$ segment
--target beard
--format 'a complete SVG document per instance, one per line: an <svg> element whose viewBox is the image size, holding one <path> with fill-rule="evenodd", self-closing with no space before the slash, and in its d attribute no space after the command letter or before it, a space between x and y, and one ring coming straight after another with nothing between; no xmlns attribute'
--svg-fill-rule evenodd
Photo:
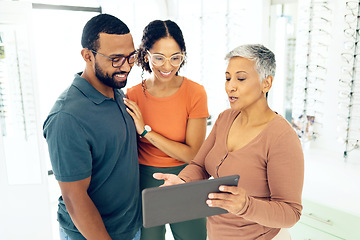
<svg viewBox="0 0 360 240"><path fill-rule="evenodd" d="M100 68L96 62L95 63L95 74L96 76L100 81L101 82L107 86L111 87L112 88L119 89L125 87L127 82L127 79L124 81L119 82L114 80L114 76L117 74L123 74L128 72L121 71L113 73L111 77L108 73L104 73L102 69Z"/></svg>

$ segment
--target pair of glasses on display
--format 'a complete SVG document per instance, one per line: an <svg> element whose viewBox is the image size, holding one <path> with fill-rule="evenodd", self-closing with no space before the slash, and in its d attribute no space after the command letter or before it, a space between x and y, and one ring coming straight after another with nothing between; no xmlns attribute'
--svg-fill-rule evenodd
<svg viewBox="0 0 360 240"><path fill-rule="evenodd" d="M322 94L322 90L318 88L314 87L305 87L304 90L308 95L316 95L318 97Z"/></svg>
<svg viewBox="0 0 360 240"><path fill-rule="evenodd" d="M345 143L346 145L346 150L344 152L344 157L346 158L348 155L348 153L356 149L360 149L360 140L356 139L347 139Z"/></svg>
<svg viewBox="0 0 360 240"><path fill-rule="evenodd" d="M331 37L331 35L329 31L323 28L316 28L312 29L306 31L314 38L321 39L324 37Z"/></svg>
<svg viewBox="0 0 360 240"><path fill-rule="evenodd" d="M342 53L341 55L343 60L348 64L356 64L357 58L358 60L360 56L358 55L360 54L351 53Z"/></svg>
<svg viewBox="0 0 360 240"><path fill-rule="evenodd" d="M322 52L312 51L308 53L310 54L309 55L312 59L325 60L327 59L327 55L326 57L325 52L320 53Z"/></svg>
<svg viewBox="0 0 360 240"><path fill-rule="evenodd" d="M346 4L346 9L352 11L350 12L354 15L356 15L360 6L360 1L347 1Z"/></svg>
<svg viewBox="0 0 360 240"><path fill-rule="evenodd" d="M349 28L344 29L344 33L345 37L350 38L351 38L357 41L359 38L359 31L360 29L356 28L349 27Z"/></svg>
<svg viewBox="0 0 360 240"><path fill-rule="evenodd" d="M304 109L309 108L314 108L318 109L320 105L323 105L324 103L324 102L320 100L315 98L316 97L311 97L309 96L305 99L303 99L297 102L300 104L303 104ZM295 99L296 101L296 98Z"/></svg>
<svg viewBox="0 0 360 240"><path fill-rule="evenodd" d="M346 67L342 67L341 69L342 73L342 78L347 79L352 78L350 79L354 79L354 74L360 72L360 66L348 67L347 65Z"/></svg>
<svg viewBox="0 0 360 240"><path fill-rule="evenodd" d="M302 87L298 87L294 89L296 90L294 91L296 95L300 95L301 93L305 94L312 95L312 96L316 94L317 97L321 95L322 93L321 89L320 89L316 87L306 87L300 88Z"/></svg>
<svg viewBox="0 0 360 240"><path fill-rule="evenodd" d="M330 20L323 16L318 16L320 17L313 17L312 19L312 23L317 26L327 26L331 24Z"/></svg>
<svg viewBox="0 0 360 240"><path fill-rule="evenodd" d="M172 56L168 58L161 54L155 53L153 54L148 51L147 52L149 55L152 63L156 66L160 66L164 65L166 61L169 61L172 66L177 67L181 65L181 64L184 60L184 55L180 53L172 55Z"/></svg>
<svg viewBox="0 0 360 240"><path fill-rule="evenodd" d="M346 51L343 53L347 53L358 54L359 50L360 52L359 45L359 41L344 41L343 45L343 49Z"/></svg>
<svg viewBox="0 0 360 240"><path fill-rule="evenodd" d="M116 68L122 67L126 60L130 65L133 64L134 64L137 59L138 55L139 54L135 51L129 55L127 56L121 55L117 55L114 57L109 57L100 53L97 52L91 49L88 49L91 51L96 54L98 54L112 61L112 65L115 69Z"/></svg>
<svg viewBox="0 0 360 240"><path fill-rule="evenodd" d="M321 84L325 82L325 78L319 77L315 76L317 77L307 76L309 77L305 77L305 80L310 84L318 84L320 82Z"/></svg>
<svg viewBox="0 0 360 240"><path fill-rule="evenodd" d="M333 11L331 9L328 5L329 5L328 1L313 1L310 6L311 7L309 8L315 12L324 13Z"/></svg>
<svg viewBox="0 0 360 240"><path fill-rule="evenodd" d="M359 21L360 16L352 14L345 14L344 17L346 23L351 23L349 24L355 23L358 19Z"/></svg>
<svg viewBox="0 0 360 240"><path fill-rule="evenodd" d="M347 100L351 98L354 101L359 102L360 100L360 92L358 91L339 91L338 94L340 99L345 100Z"/></svg>
<svg viewBox="0 0 360 240"><path fill-rule="evenodd" d="M324 75L327 73L327 69L324 67L320 65L316 64L309 64L308 66L307 64L305 68L310 72L314 73L318 73Z"/></svg>
<svg viewBox="0 0 360 240"><path fill-rule="evenodd" d="M345 79L339 79L339 86L346 89L351 88L355 81L352 79L347 80Z"/></svg>

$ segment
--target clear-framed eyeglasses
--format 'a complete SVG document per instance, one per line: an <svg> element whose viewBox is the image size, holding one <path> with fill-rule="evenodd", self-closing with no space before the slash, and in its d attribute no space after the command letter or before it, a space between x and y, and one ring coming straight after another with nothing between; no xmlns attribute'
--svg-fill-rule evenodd
<svg viewBox="0 0 360 240"><path fill-rule="evenodd" d="M114 57L113 58L106 56L91 49L89 50L92 51L92 52L100 55L112 61L112 65L114 68L118 68L122 66L125 62L127 59L127 61L130 65L134 64L137 59L138 55L139 54L135 51L129 55L127 56L121 55L117 55Z"/></svg>
<svg viewBox="0 0 360 240"><path fill-rule="evenodd" d="M164 65L167 60L169 61L172 66L176 67L180 66L182 62L183 62L185 57L184 54L180 54L180 53L172 55L172 56L168 58L161 54L153 53L155 54L153 54L148 51L146 52L149 54L152 64L156 66L160 66Z"/></svg>

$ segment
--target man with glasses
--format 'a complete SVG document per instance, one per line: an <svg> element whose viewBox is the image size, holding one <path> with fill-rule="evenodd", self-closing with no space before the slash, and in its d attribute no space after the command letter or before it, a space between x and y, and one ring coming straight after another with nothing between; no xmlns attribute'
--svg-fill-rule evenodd
<svg viewBox="0 0 360 240"><path fill-rule="evenodd" d="M122 21L115 17L107 14L101 14L89 20L83 29L81 54L86 64L85 70L81 73L76 74L71 86L59 97L44 124L44 136L47 140L53 171L61 189L62 196L59 197L58 219L60 226L60 239L89 239L104 240L140 239L141 212L136 131L134 123L131 117L127 112L123 100L125 96L121 89L126 85L128 75L137 57L132 37L128 28Z"/></svg>

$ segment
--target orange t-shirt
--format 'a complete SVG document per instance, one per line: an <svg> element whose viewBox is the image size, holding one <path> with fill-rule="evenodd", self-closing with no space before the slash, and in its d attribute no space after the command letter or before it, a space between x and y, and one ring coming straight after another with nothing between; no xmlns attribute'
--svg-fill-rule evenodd
<svg viewBox="0 0 360 240"><path fill-rule="evenodd" d="M207 96L203 86L184 77L182 84L176 93L171 96L162 98L152 96L139 84L131 88L127 89L127 97L131 100L137 103L141 111L145 124L149 125L152 129L154 131L171 140L183 143L185 142L187 123L188 119L201 118L207 118L209 115L207 105ZM139 142L139 163L145 165L157 167L172 167L185 164L167 155L157 148L144 138L141 138Z"/></svg>

